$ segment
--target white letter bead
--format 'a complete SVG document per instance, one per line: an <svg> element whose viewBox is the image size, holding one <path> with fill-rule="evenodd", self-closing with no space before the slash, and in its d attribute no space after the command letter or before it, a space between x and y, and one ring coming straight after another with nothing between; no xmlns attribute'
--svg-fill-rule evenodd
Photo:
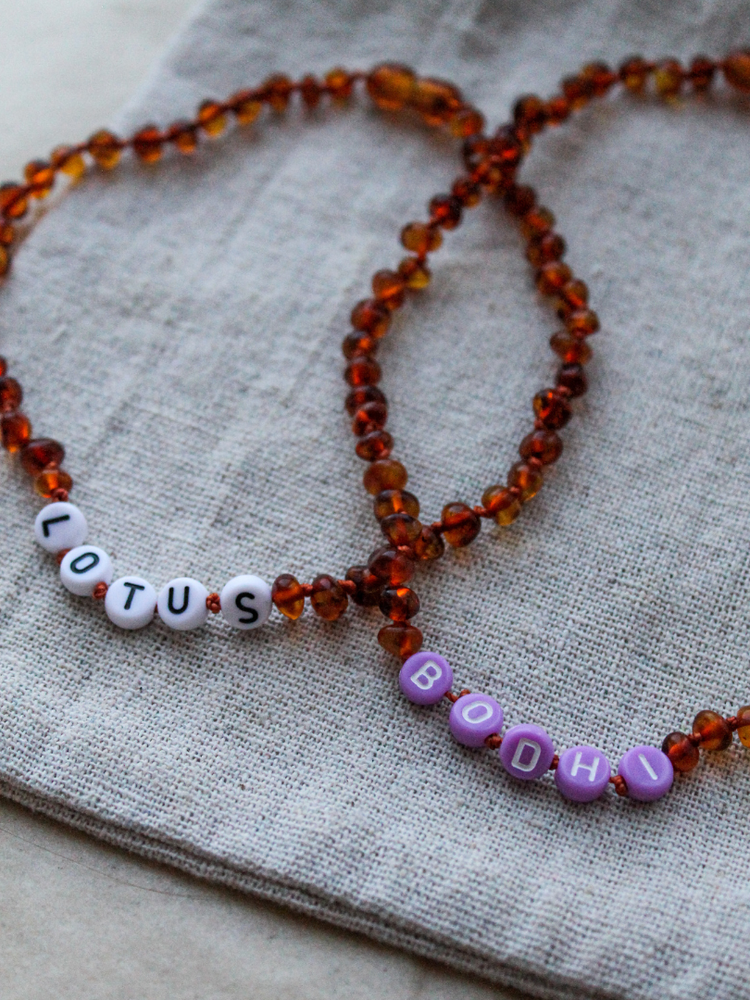
<svg viewBox="0 0 750 1000"><path fill-rule="evenodd" d="M137 576L127 576L118 579L109 587L105 599L105 610L112 623L124 629L139 629L150 623L154 616L157 598L155 590L149 582Z"/></svg>
<svg viewBox="0 0 750 1000"><path fill-rule="evenodd" d="M206 602L208 591L200 582L191 578L176 578L165 584L158 596L157 606L159 615L166 625L177 630L189 630L205 624L209 614Z"/></svg>
<svg viewBox="0 0 750 1000"><path fill-rule="evenodd" d="M265 581L255 575L243 575L231 579L223 588L220 597L222 614L229 624L236 628L244 630L254 629L265 623L270 615L272 604L271 589Z"/></svg>
<svg viewBox="0 0 750 1000"><path fill-rule="evenodd" d="M96 546L80 545L70 550L63 559L60 566L60 574L63 585L72 593L78 596L91 596L93 591L97 584L102 583L109 584L112 579L113 571L110 559L106 552Z"/></svg>
<svg viewBox="0 0 750 1000"><path fill-rule="evenodd" d="M85 541L87 534L87 522L82 512L74 504L67 502L53 502L40 510L35 520L34 531L37 542L47 551L54 553L79 546Z"/></svg>

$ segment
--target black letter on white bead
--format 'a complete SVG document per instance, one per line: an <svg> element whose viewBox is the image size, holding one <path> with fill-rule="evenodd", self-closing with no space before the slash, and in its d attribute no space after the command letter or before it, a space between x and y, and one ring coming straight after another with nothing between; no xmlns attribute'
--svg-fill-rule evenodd
<svg viewBox="0 0 750 1000"><path fill-rule="evenodd" d="M177 615L184 613L188 609L189 601L190 588L187 584L184 588L183 597L183 604L179 609L175 607L173 602L174 598L174 588L170 587L167 607L170 612Z"/></svg>
<svg viewBox="0 0 750 1000"><path fill-rule="evenodd" d="M123 585L130 590L123 609L126 611L130 610L132 605L134 596L136 591L144 591L146 586L129 581L125 581Z"/></svg>
<svg viewBox="0 0 750 1000"><path fill-rule="evenodd" d="M248 592L242 592L235 597L235 604L238 609L248 615L248 617L241 617L237 620L241 623L249 625L256 622L259 616L255 607L243 604L243 598L248 598L252 601L255 601L255 594Z"/></svg>

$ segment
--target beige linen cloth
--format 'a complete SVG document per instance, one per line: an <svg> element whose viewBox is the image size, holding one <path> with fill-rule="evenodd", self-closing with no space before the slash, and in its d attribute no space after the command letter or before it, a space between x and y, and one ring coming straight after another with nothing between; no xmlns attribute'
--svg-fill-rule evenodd
<svg viewBox="0 0 750 1000"><path fill-rule="evenodd" d="M353 609L340 623L279 618L252 634L233 632L216 617L196 632L117 631L96 603L69 595L31 533L38 503L13 461L2 462L0 761L3 793L108 841L543 996L700 1000L747 997L750 942L750 752L739 747L706 759L661 802L645 807L609 795L585 807L565 802L548 779L522 787L506 776L495 754L462 749L448 735L445 706L418 710L398 694L396 665L375 643L380 614ZM356 103L351 108L298 112L202 145L198 156L93 175L42 220L18 254L0 304L0 348L23 383L35 431L62 439L92 540L111 553L117 573L139 573L159 586L175 575L194 575L213 590L238 573L341 573L379 543L343 406L339 343L374 270L399 261L398 232L460 169L454 142ZM496 694L510 723L544 724L559 750L582 741L600 746L613 764L633 744L657 742L703 707L730 713L750 700L750 349L749 102L718 87L715 97L666 104L618 96L539 140L523 173L557 215L575 272L587 281L603 323L590 369L591 389L565 433L565 455L513 528L492 531L417 577L425 641L453 662L457 685ZM522 91L552 92L557 80L589 59L721 52L750 37L750 8L739 0L664 4L361 0L322 3L213 1L200 8L116 127L168 121L279 69L294 74L397 58L457 82L495 125ZM397 447L430 521L449 500L477 501L483 488L503 477L531 420L530 397L552 377L553 311L536 296L519 233L495 203L479 206L434 259L434 284L400 314L380 353Z"/></svg>

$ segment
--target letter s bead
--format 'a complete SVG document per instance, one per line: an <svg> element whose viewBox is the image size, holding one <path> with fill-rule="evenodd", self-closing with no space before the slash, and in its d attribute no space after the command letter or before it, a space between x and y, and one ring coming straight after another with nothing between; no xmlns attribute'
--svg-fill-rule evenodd
<svg viewBox="0 0 750 1000"><path fill-rule="evenodd" d="M220 600L222 615L231 626L243 630L254 629L264 624L269 618L272 606L272 595L270 586L257 575L242 575L229 580L221 591Z"/></svg>

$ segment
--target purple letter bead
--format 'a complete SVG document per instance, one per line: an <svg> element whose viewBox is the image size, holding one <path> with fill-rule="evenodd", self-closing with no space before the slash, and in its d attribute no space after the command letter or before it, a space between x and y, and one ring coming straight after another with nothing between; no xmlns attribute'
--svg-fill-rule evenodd
<svg viewBox="0 0 750 1000"><path fill-rule="evenodd" d="M626 782L630 797L638 801L648 802L653 801L665 795L672 785L674 772L670 759L660 750L651 746L637 746L627 751L620 762L618 773Z"/></svg>
<svg viewBox="0 0 750 1000"><path fill-rule="evenodd" d="M503 709L491 696L476 693L462 696L452 706L449 717L449 726L454 737L461 743L470 747L481 747L488 736L499 733L503 720Z"/></svg>
<svg viewBox="0 0 750 1000"><path fill-rule="evenodd" d="M550 738L544 729L535 725L523 724L513 727L507 732L499 749L500 760L505 768L513 777L523 780L530 780L538 778L547 771L554 756L554 747Z"/></svg>
<svg viewBox="0 0 750 1000"><path fill-rule="evenodd" d="M580 745L565 750L560 757L558 766L555 772L555 781L562 795L575 802L588 802L600 797L608 785L611 774L610 767L602 752L590 746Z"/></svg>
<svg viewBox="0 0 750 1000"><path fill-rule="evenodd" d="M402 693L412 702L419 705L429 705L437 703L450 690L453 680L452 669L446 660L437 653L421 651L408 658L402 666L399 676L399 683Z"/></svg>

